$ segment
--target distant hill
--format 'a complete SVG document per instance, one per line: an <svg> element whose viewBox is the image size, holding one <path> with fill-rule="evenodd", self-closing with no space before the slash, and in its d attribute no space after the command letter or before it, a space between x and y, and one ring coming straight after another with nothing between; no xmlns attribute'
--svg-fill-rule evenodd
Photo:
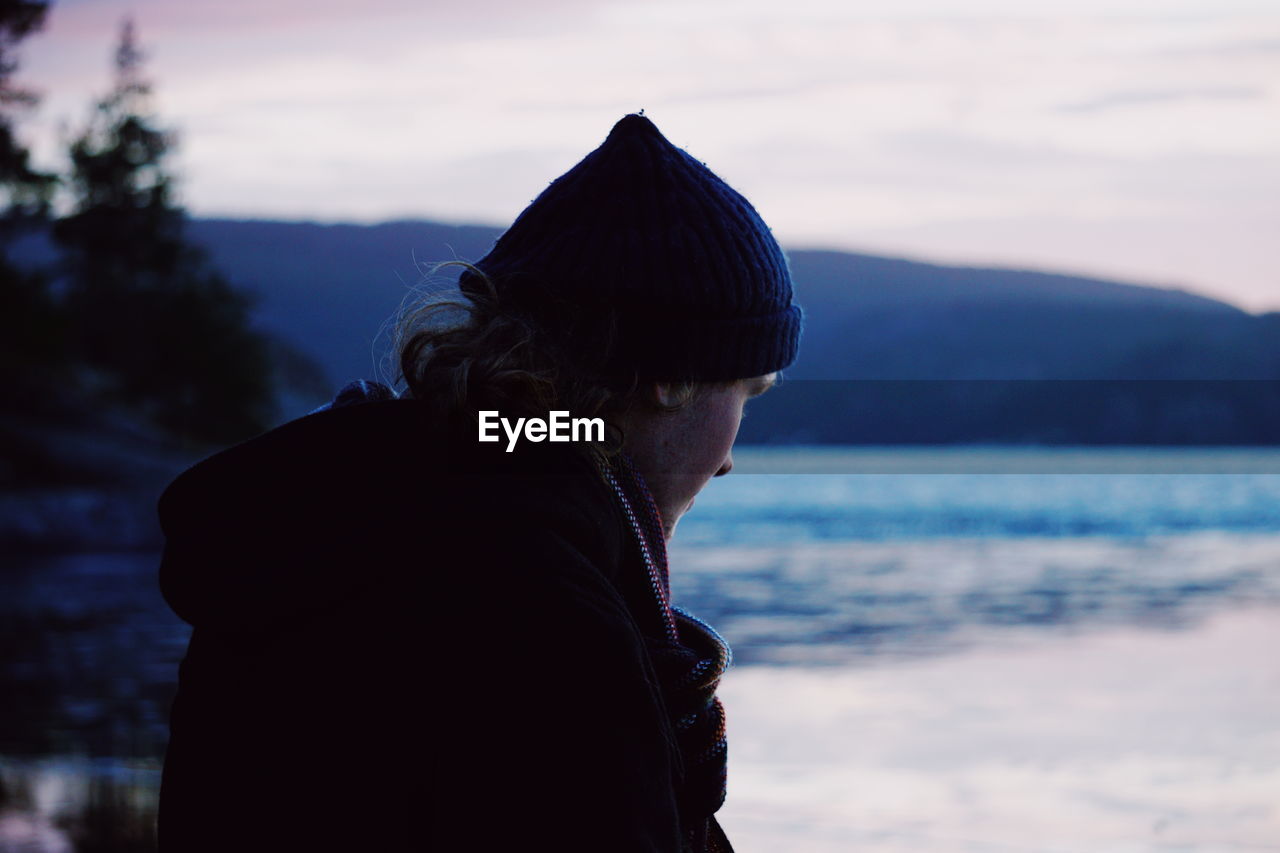
<svg viewBox="0 0 1280 853"><path fill-rule="evenodd" d="M1280 313L1256 316L1223 302L1180 291L1040 272L945 266L830 250L789 252L798 298L807 312L801 354L781 389L755 403L741 433L744 441L860 442L1213 443L1276 443L1280 435ZM379 376L389 338L381 333L421 274L420 266L451 259L477 260L488 250L500 229L397 221L370 226L197 219L191 232L230 277L260 294L259 322L319 360L335 387L350 378Z"/></svg>
<svg viewBox="0 0 1280 853"><path fill-rule="evenodd" d="M1280 315L1255 316L1228 304L1185 292L1037 272L944 266L843 252L795 251L789 254L799 299L807 312L801 357L788 376L811 379L1280 379ZM422 273L414 265L453 259L476 260L488 250L500 229L401 221L368 226L207 219L191 222L191 234L232 280L259 293L259 320L320 360L335 382L372 375L380 350L374 339Z"/></svg>
<svg viewBox="0 0 1280 853"><path fill-rule="evenodd" d="M1222 302L1189 293L1050 273L945 266L830 250L789 252L798 298L807 313L801 352L783 387L753 404L742 440L831 442L1280 443L1280 313L1254 315ZM501 231L495 228L406 221L361 225L207 219L191 221L189 236L206 247L227 278L257 295L256 322L320 363L332 390L351 379L389 377L387 326L426 267L443 260L481 258ZM297 415L317 400L287 400L284 414Z"/></svg>
<svg viewBox="0 0 1280 853"><path fill-rule="evenodd" d="M1038 272L944 266L837 252L795 252L790 254L794 276L809 314L805 341L793 377L832 379L1280 379L1280 315L1257 317L1228 304L1190 293Z"/></svg>
<svg viewBox="0 0 1280 853"><path fill-rule="evenodd" d="M493 228L442 225L428 222L390 222L372 226L205 219L191 221L188 232L193 241L206 247L218 267L235 283L258 295L257 321L313 357L326 370L335 389L353 378L375 378L387 349L386 327L413 286L421 284L424 269L443 260L480 258L501 231Z"/></svg>

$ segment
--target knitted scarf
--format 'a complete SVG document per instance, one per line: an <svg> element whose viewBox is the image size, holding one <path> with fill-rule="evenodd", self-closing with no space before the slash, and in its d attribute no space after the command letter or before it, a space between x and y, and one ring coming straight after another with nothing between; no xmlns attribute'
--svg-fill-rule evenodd
<svg viewBox="0 0 1280 853"><path fill-rule="evenodd" d="M725 800L727 745L723 707L714 691L731 661L730 647L713 628L680 608L671 606L667 558L660 513L639 472L626 454L619 453L613 464L601 463L601 470L630 525L648 574L648 587L652 594L649 604L662 627L661 636L645 637L675 735L685 771L677 790L677 801L685 833L684 850L693 853L732 853L732 849L713 815Z"/></svg>

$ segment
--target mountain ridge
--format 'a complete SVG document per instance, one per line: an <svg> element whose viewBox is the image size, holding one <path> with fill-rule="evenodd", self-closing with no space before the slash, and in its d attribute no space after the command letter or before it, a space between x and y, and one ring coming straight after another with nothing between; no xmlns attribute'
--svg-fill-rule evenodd
<svg viewBox="0 0 1280 853"><path fill-rule="evenodd" d="M1268 341L1280 314L1253 315L1236 306L1191 292L1040 271L962 267L830 250L806 249L789 252L797 296L807 315L800 358L788 375L810 379L1265 379L1280 376L1280 346ZM199 218L190 222L190 238L205 247L230 279L258 293L260 323L316 357L336 384L357 377L378 378L388 323L423 277L424 267L441 260L481 258L502 230L492 227L400 219L372 225Z"/></svg>
<svg viewBox="0 0 1280 853"><path fill-rule="evenodd" d="M754 403L742 440L838 443L1280 443L1280 312L1255 315L1228 303L1185 291L1050 272L959 266L821 249L788 252L805 323L800 355L780 389ZM370 224L210 218L189 220L187 233L231 282L255 295L254 324L318 364L324 374L280 402L281 417L297 417L352 378L391 380L396 373L389 354L395 317L421 287L434 262L482 258L501 232L500 228L405 219ZM40 261L40 250L27 248L27 262ZM306 365L298 362L293 373L307 377Z"/></svg>

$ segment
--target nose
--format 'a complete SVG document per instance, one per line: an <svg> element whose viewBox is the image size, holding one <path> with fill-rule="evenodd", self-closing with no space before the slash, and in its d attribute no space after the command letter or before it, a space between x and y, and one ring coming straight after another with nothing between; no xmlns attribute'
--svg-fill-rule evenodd
<svg viewBox="0 0 1280 853"><path fill-rule="evenodd" d="M715 474L717 477L726 475L733 469L733 462L731 454L726 457L724 462L720 468Z"/></svg>

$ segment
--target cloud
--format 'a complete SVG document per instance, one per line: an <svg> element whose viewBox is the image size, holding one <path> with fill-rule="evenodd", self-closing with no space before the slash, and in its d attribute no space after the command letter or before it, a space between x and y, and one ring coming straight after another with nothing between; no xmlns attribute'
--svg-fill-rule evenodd
<svg viewBox="0 0 1280 853"><path fill-rule="evenodd" d="M409 19L422 38L438 33L473 31L478 25L499 33L515 25L538 28L539 22L561 21L568 15L582 16L615 0L540 0L536 5L520 0L470 0L464 3L422 3L417 0L374 0L358 5L346 0L124 0L64 0L53 9L51 14L64 34L100 34L104 23L115 25L125 16L135 17L147 30L163 35L178 33L226 36L233 33L296 32L337 28L356 33L369 23L387 19Z"/></svg>
<svg viewBox="0 0 1280 853"><path fill-rule="evenodd" d="M1059 112L1070 113L1086 113L1187 101L1240 101L1265 100L1269 94L1260 87L1225 86L1194 89L1178 89L1138 91L1118 91L1087 100L1057 105L1054 109Z"/></svg>
<svg viewBox="0 0 1280 853"><path fill-rule="evenodd" d="M619 115L644 107L670 137L752 199L775 228L800 242L831 241L844 235L909 237L912 251L949 251L965 233L995 258L1001 246L1028 245L1047 263L1076 255L1068 231L1043 217L1060 210L1082 223L1098 269L1167 274L1158 246L1197 234L1203 263L1178 267L1199 282L1273 283L1277 257L1253 246L1274 215L1261 198L1280 182L1277 68L1280 16L1247 13L1259 0L1082 0L1026 5L1024 0L608 0L474 0L452 4L402 0L60 0L51 11L49 32L23 45L23 81L49 92L42 109L22 129L33 139L57 140L53 121L79 117L108 84L111 48L121 17L136 15L162 123L182 133L178 167L193 211L367 219L412 215L506 222L548 181L596 145ZM54 141L38 148L43 162L58 154ZM973 223L987 223L979 235L948 223ZM1166 222L1147 236L1133 222Z"/></svg>
<svg viewBox="0 0 1280 853"><path fill-rule="evenodd" d="M1226 40L1217 43L1166 48L1155 52L1154 55L1182 60L1190 58L1227 59L1243 58L1253 56L1272 56L1280 53L1280 38L1259 38Z"/></svg>

